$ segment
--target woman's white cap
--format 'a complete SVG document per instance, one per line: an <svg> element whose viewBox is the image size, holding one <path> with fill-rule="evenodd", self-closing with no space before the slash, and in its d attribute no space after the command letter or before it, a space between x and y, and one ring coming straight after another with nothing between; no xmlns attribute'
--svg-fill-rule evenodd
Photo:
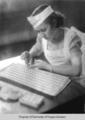
<svg viewBox="0 0 85 120"><path fill-rule="evenodd" d="M27 18L27 19L34 28L38 27L39 25L43 23L44 19L45 21L47 17L51 15L54 11L51 6L48 6L47 8L42 11L42 12L37 15L34 16L32 15L28 17Z"/></svg>

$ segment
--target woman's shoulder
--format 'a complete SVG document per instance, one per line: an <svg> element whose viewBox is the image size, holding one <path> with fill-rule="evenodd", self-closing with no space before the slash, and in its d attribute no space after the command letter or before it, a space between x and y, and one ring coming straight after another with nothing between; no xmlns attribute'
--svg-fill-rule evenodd
<svg viewBox="0 0 85 120"><path fill-rule="evenodd" d="M72 28L72 27L69 28L65 27L64 29L65 33L64 31L66 37L70 37L68 38L72 37L71 38L77 35L76 33Z"/></svg>
<svg viewBox="0 0 85 120"><path fill-rule="evenodd" d="M67 37L71 39L72 39L77 36L77 37L81 37L78 35L77 29L76 28L72 26L73 27L68 28L64 28L64 29L66 32L65 31L66 37Z"/></svg>
<svg viewBox="0 0 85 120"><path fill-rule="evenodd" d="M65 41L66 45L69 45L67 46L72 47L76 45L79 45L80 48L82 44L81 39L76 30L75 27L69 27L71 28L67 28L67 31L65 37Z"/></svg>

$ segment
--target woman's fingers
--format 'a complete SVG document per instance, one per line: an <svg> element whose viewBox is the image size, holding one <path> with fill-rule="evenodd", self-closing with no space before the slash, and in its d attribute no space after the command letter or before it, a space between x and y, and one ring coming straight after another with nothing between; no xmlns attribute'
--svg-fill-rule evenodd
<svg viewBox="0 0 85 120"><path fill-rule="evenodd" d="M21 54L21 59L25 60L25 63L28 64L31 60L32 59L28 51L26 51Z"/></svg>
<svg viewBox="0 0 85 120"><path fill-rule="evenodd" d="M33 69L34 68L40 68L40 64L38 63L33 63L35 64L30 64L30 66L29 67Z"/></svg>
<svg viewBox="0 0 85 120"><path fill-rule="evenodd" d="M26 51L22 53L21 56L22 59L29 58L30 55L28 51Z"/></svg>

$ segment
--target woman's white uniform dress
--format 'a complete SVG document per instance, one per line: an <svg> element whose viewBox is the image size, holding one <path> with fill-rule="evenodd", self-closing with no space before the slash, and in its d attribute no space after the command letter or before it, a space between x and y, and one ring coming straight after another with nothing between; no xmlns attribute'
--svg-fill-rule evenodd
<svg viewBox="0 0 85 120"><path fill-rule="evenodd" d="M48 40L47 40L44 38L40 36L38 36L37 41L38 43L39 41L38 45L40 45L42 50L44 53L44 55L48 62L52 65L57 65L55 66L59 65L57 66L68 63L70 59L71 55L70 54L70 49L75 46L77 46L81 51L81 45L82 45L80 37L78 36L76 32L75 32L70 28L71 29L67 28L64 28L66 32L65 33L64 38L63 42L64 40L64 44L62 49L57 49L57 48L54 50L48 49Z"/></svg>

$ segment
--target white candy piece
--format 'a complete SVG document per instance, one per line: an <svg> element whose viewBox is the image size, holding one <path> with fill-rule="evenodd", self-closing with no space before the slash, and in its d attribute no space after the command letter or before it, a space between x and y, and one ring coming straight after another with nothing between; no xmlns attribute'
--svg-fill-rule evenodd
<svg viewBox="0 0 85 120"><path fill-rule="evenodd" d="M25 105L38 109L36 108L40 108L39 107L44 101L44 97L40 95L33 93L29 91L23 95L19 100L20 103Z"/></svg>
<svg viewBox="0 0 85 120"><path fill-rule="evenodd" d="M18 100L21 94L20 91L15 90L9 87L3 87L0 92L0 98L2 98L4 100L13 100L11 101L15 100Z"/></svg>

